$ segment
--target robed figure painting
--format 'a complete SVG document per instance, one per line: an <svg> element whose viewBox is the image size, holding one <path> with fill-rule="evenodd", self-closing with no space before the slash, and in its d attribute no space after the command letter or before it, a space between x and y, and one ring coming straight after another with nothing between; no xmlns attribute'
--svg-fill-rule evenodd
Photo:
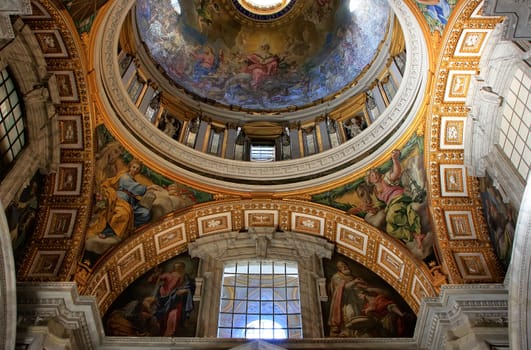
<svg viewBox="0 0 531 350"><path fill-rule="evenodd" d="M120 297L116 300L106 313L103 319L107 336L159 336L176 337L183 336L190 337L195 336L195 332L197 317L198 302L194 302L195 284L198 263L197 259L192 259L184 253L156 267L142 276L124 291Z"/></svg>
<svg viewBox="0 0 531 350"><path fill-rule="evenodd" d="M386 283L378 276L361 265L343 256L337 255L324 264L328 290L328 302L323 304L324 315L325 335L331 337L411 337L415 326L416 317L404 300Z"/></svg>

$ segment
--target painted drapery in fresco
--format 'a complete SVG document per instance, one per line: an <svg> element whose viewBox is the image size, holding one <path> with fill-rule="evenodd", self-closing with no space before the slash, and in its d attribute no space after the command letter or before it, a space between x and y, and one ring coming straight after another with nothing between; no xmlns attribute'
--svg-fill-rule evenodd
<svg viewBox="0 0 531 350"><path fill-rule="evenodd" d="M479 178L480 184L480 195L491 241L498 257L505 269L507 269L511 258L513 246L514 235L517 219L517 212L510 203L505 203L500 193L494 186L492 178L488 176Z"/></svg>
<svg viewBox="0 0 531 350"><path fill-rule="evenodd" d="M120 242L141 226L145 224L155 222L168 213L188 207L195 204L212 200L212 195L174 182L153 171L131 156L109 133L103 125L97 129L98 150L96 158L94 193L94 202L86 238L84 263L89 265L108 250Z"/></svg>
<svg viewBox="0 0 531 350"><path fill-rule="evenodd" d="M416 317L404 300L393 289L374 273L357 263L337 253L331 260L325 260L323 265L327 284L328 301L323 303L323 322L325 329L325 337L412 337L415 325Z"/></svg>
<svg viewBox="0 0 531 350"><path fill-rule="evenodd" d="M27 185L22 188L16 196L14 200L7 205L5 212L7 220L15 258L16 266L23 259L27 243L31 241L37 222L37 214L39 207L39 200L43 191L45 176L37 171Z"/></svg>
<svg viewBox="0 0 531 350"><path fill-rule="evenodd" d="M389 160L381 166L369 170L366 175L338 188L322 193L313 196L312 200L319 203L332 206L345 211L350 214L364 218L366 222L378 228L403 243L416 256L422 259L428 259L433 254L433 235L428 214L425 171L423 163L423 138L415 134L403 149L393 151Z"/></svg>
<svg viewBox="0 0 531 350"><path fill-rule="evenodd" d="M192 259L186 254L182 254L152 269L131 284L111 306L103 318L106 336L143 336L194 337L197 319L198 302L194 302L193 298L196 286L195 279L197 275L198 259Z"/></svg>
<svg viewBox="0 0 531 350"><path fill-rule="evenodd" d="M426 20L431 32L439 32L439 34L442 34L450 16L453 9L457 3L457 0L416 0L417 4L421 12L424 16Z"/></svg>

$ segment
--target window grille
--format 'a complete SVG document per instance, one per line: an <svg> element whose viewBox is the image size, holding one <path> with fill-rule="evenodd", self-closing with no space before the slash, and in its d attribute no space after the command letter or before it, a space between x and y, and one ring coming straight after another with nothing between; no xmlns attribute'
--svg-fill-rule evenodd
<svg viewBox="0 0 531 350"><path fill-rule="evenodd" d="M223 338L273 339L296 338L302 338L302 330L298 266L296 262L272 260L253 260L227 263L224 268L218 324L218 337Z"/></svg>

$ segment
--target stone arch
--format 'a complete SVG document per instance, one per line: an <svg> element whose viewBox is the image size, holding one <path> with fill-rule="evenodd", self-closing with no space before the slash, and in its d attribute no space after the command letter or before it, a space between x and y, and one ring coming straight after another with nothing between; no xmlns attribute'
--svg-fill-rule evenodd
<svg viewBox="0 0 531 350"><path fill-rule="evenodd" d="M244 232L254 228L249 225L249 215L267 214L277 218L270 227L282 232L292 232L322 239L335 245L338 252L358 262L379 275L401 295L416 313L422 300L425 296L436 296L438 289L437 280L424 263L414 256L406 247L390 236L368 224L361 219L332 208L315 203L291 200L225 200L206 203L167 216L160 222L140 230L112 250L96 265L89 278L80 288L83 294L90 294L96 296L100 310L103 314L114 300L137 278L155 266L185 251L199 239L220 235L226 239L240 231Z"/></svg>

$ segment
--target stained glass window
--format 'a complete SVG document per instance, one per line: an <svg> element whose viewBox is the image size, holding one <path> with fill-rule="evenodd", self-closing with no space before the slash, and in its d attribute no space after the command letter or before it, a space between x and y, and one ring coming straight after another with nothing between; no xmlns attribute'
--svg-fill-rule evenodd
<svg viewBox="0 0 531 350"><path fill-rule="evenodd" d="M218 325L218 337L223 338L273 339L296 338L302 338L302 330L298 267L296 262L272 260L254 260L227 263L224 268Z"/></svg>

